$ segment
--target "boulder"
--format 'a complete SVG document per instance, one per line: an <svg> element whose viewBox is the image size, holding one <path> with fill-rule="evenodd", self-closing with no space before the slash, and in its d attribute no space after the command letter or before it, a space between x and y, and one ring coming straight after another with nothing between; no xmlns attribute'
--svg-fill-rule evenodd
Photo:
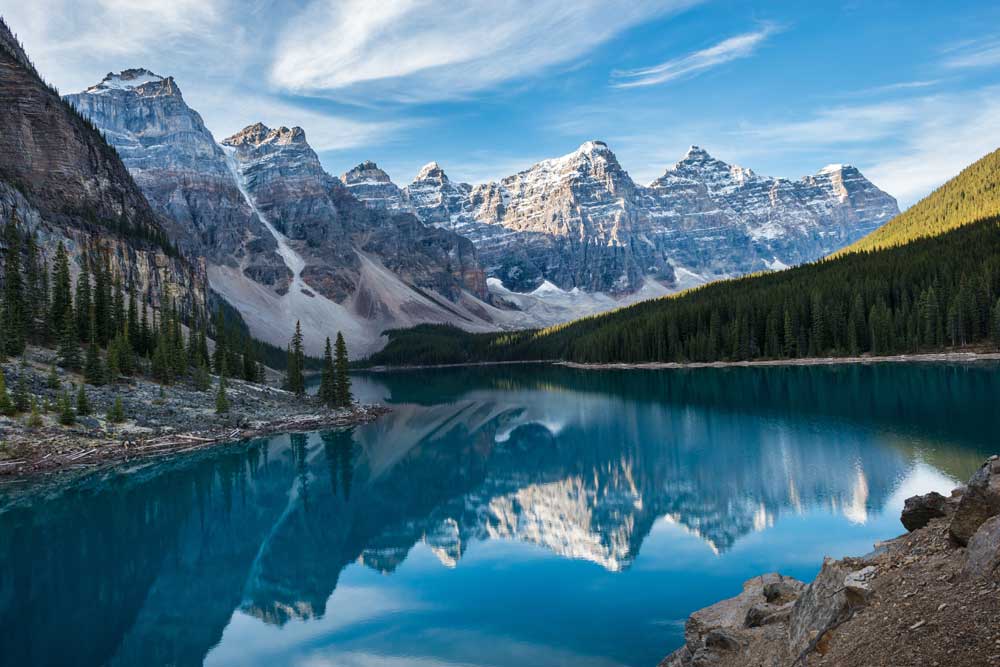
<svg viewBox="0 0 1000 667"><path fill-rule="evenodd" d="M1000 514L1000 457L994 455L973 475L962 494L949 526L949 535L954 542L962 546L966 545L982 524L992 517Z"/></svg>
<svg viewBox="0 0 1000 667"><path fill-rule="evenodd" d="M967 557L963 572L966 576L975 577L984 577L1000 581L1000 515L990 518L981 525L968 542Z"/></svg>
<svg viewBox="0 0 1000 667"><path fill-rule="evenodd" d="M746 651L753 652L754 642L761 640L761 632L774 639L779 637L783 646L785 632L771 627L773 623L788 617L796 595L806 587L802 582L773 572L745 581L742 592L738 596L722 601L691 614L685 626L685 645L666 658L661 664L668 667L695 667L701 665L738 664ZM787 601L782 605L768 603L764 590L768 591L774 601Z"/></svg>
<svg viewBox="0 0 1000 667"><path fill-rule="evenodd" d="M857 608L863 604L868 596L864 590L875 573L874 568L870 566L857 570L850 569L843 563L827 557L819 574L798 598L794 605L789 622L789 649L792 656L802 656L812 650L826 633L849 618Z"/></svg>
<svg viewBox="0 0 1000 667"><path fill-rule="evenodd" d="M904 508L901 515L901 522L908 532L925 527L931 519L947 516L954 508L946 497L936 492L931 492L924 495L913 496L905 500Z"/></svg>

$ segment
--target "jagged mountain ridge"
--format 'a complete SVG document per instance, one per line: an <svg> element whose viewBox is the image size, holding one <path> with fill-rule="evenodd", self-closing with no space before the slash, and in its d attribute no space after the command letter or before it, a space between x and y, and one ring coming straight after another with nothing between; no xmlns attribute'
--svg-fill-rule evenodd
<svg viewBox="0 0 1000 667"><path fill-rule="evenodd" d="M820 258L865 235L899 212L894 199L871 184L854 166L832 165L797 181L759 176L754 171L719 161L697 146L648 186L636 185L604 141L588 141L568 155L544 161L499 181L474 186L451 182L436 163L426 166L410 185L400 190L403 206L409 206L425 223L446 227L468 236L476 244L489 276L501 280L506 288L519 292L531 291L548 281L561 289L620 294L633 293L653 280L675 289L713 279L788 266ZM386 206L371 190L364 202L371 206ZM381 191L391 192L391 184L382 183Z"/></svg>
<svg viewBox="0 0 1000 667"><path fill-rule="evenodd" d="M449 230L426 226L406 211L374 211L358 202L339 180L325 173L301 128L271 128L254 124L219 145L196 112L187 105L175 81L140 68L108 74L99 84L65 98L106 133L156 210L172 220L171 231L185 249L206 257L211 286L241 311L255 336L280 345L287 341L297 320L302 320L310 353L321 353L324 337L342 329L352 349L363 355L381 346L380 331L427 321L451 323L482 331L498 328L474 245Z"/></svg>
<svg viewBox="0 0 1000 667"><path fill-rule="evenodd" d="M155 213L114 150L102 138L99 133L68 105L43 81L5 23L0 20L0 107L5 110L0 116L0 220L7 221L16 213L24 228L37 235L41 254L51 263L59 241L64 244L72 259L71 269L75 272L84 253L98 252L106 256L113 273L135 289L138 296L156 305L169 293L183 313L204 313L206 301L204 268L196 261L193 265L154 239L165 239L170 223Z"/></svg>

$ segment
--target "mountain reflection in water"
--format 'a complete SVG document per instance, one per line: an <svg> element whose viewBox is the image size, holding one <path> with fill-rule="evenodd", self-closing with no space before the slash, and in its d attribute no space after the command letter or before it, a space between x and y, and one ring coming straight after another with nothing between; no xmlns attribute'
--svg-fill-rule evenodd
<svg viewBox="0 0 1000 667"><path fill-rule="evenodd" d="M158 463L143 463L76 481L9 489L0 507L0 664L22 665L269 664L284 663L383 664L649 664L680 642L679 620L709 595L733 594L755 559L808 577L820 564L798 561L788 543L836 554L843 544L894 536L901 497L967 476L987 453L999 419L991 403L1000 392L998 367L931 365L597 372L551 367L505 367L411 372L357 377L360 392L389 401L394 411L373 424L350 430L280 436ZM573 632L606 603L671 617L660 627L637 627L637 615L603 616L602 627ZM424 602L399 602L397 586ZM494 590L492 602L474 598L477 588ZM521 596L500 603L505 586ZM478 547L480 556L468 565L463 559ZM705 593L682 591L702 581ZM505 647L484 652L483 640ZM262 629L292 627L273 636ZM727 558L742 547L750 556ZM341 577L352 580L334 595ZM391 574L374 580L364 572Z"/></svg>

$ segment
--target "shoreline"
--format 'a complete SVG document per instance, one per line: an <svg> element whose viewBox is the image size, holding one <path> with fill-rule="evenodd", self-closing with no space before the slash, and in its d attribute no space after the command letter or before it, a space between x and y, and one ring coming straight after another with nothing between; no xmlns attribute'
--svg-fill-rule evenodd
<svg viewBox="0 0 1000 667"><path fill-rule="evenodd" d="M538 365L547 364L585 370L649 370L745 367L794 366L821 366L859 364L898 363L937 363L941 362L970 363L989 361L1000 361L1000 352L985 352L968 351L958 352L919 353L878 356L811 357L780 359L704 362L648 362L626 363L622 362L584 363L555 359L471 362L447 364L429 364L405 366L382 365L365 368L352 369L352 372L384 373L401 371L513 365Z"/></svg>
<svg viewBox="0 0 1000 667"><path fill-rule="evenodd" d="M95 470L125 463L171 456L241 443L265 436L354 426L369 423L391 411L385 405L356 405L352 410L321 415L305 413L280 420L257 422L231 428L157 432L144 437L130 438L131 433L125 429L116 438L110 433L87 434L69 429L35 441L32 455L23 459L0 460L0 483L27 481L50 475L83 470ZM67 445L76 450L57 449L58 445Z"/></svg>
<svg viewBox="0 0 1000 667"><path fill-rule="evenodd" d="M989 457L969 481L946 496L934 492L906 499L900 519L906 533L877 543L869 554L834 559L827 556L813 582L806 583L776 572L761 574L747 580L738 596L720 600L689 615L684 626L684 643L659 663L659 667L744 667L748 665L842 666L865 665L1000 665L1000 479L1000 456Z"/></svg>
<svg viewBox="0 0 1000 667"><path fill-rule="evenodd" d="M915 363L960 362L966 363L986 361L1000 361L1000 353L960 352L906 354L883 356L826 357L722 362L654 362L632 363L600 363L596 364L562 361L552 362L557 365L573 368L591 370L646 370L708 368L790 366L821 366L886 363Z"/></svg>
<svg viewBox="0 0 1000 667"><path fill-rule="evenodd" d="M53 350L30 347L20 361L11 360L1 365L8 389L18 388L38 404L37 423L31 426L32 414L24 411L12 416L0 415L0 481L21 480L60 472L81 471L125 462L197 451L279 433L292 433L365 424L390 411L386 406L353 404L350 408L330 409L311 396L298 396L277 387L227 378L228 411L218 414L215 409L215 389L199 390L189 380L165 386L143 377L122 378L118 383L86 386L80 373L56 369ZM72 424L61 423L58 405L61 398L71 400L75 406ZM120 403L125 420L113 424L107 414L116 402ZM89 409L81 413L77 393L83 385Z"/></svg>

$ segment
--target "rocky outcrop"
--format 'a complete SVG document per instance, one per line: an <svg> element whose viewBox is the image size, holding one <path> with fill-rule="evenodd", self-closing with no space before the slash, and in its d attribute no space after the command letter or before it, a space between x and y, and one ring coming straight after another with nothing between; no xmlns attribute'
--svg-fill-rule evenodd
<svg viewBox="0 0 1000 667"><path fill-rule="evenodd" d="M878 545L872 553L860 558L826 559L817 577L807 586L772 573L746 581L742 594L691 614L685 628L685 644L661 662L661 667L772 665L815 665L991 664L986 658L996 653L995 634L1000 617L1000 509L992 511L981 492L995 479L998 457L994 456L973 476L968 486L978 488L964 515L953 509L968 497L968 491L948 498L935 493L906 500L905 522L914 527L906 535ZM950 535L964 532L983 511L989 514L969 537L967 549L958 547Z"/></svg>
<svg viewBox="0 0 1000 667"><path fill-rule="evenodd" d="M193 265L176 254L168 240L166 221L153 210L114 150L98 131L42 81L4 23L0 22L0 108L5 110L0 116L0 222L10 219L15 211L22 224L38 236L40 251L50 263L59 240L64 243L77 265L83 252L99 252L107 256L113 272L155 306L168 293L184 312L203 312L206 300L204 270L197 260Z"/></svg>
<svg viewBox="0 0 1000 667"><path fill-rule="evenodd" d="M991 517L1000 514L1000 457L994 456L981 467L969 481L962 495L949 526L949 534L956 543L966 545L982 524Z"/></svg>
<svg viewBox="0 0 1000 667"><path fill-rule="evenodd" d="M634 183L605 142L590 140L568 155L545 161L499 181L474 186L450 181L436 162L426 166L402 192L402 203L382 172L365 180L379 185L366 191L365 202L371 206L404 206L408 204L425 223L447 227L469 237L476 245L490 276L499 279L507 289L527 293L547 280L560 288L621 294L634 292L652 280L674 289L721 277L780 268L820 258L865 235L899 212L894 199L873 185L853 166L831 165L798 181L760 176L749 169L721 162L696 145L661 177L644 187ZM388 193L382 202L379 191Z"/></svg>
<svg viewBox="0 0 1000 667"><path fill-rule="evenodd" d="M1000 582L1000 515L995 515L983 523L973 535L968 544L967 556L964 573L969 578L989 578Z"/></svg>

